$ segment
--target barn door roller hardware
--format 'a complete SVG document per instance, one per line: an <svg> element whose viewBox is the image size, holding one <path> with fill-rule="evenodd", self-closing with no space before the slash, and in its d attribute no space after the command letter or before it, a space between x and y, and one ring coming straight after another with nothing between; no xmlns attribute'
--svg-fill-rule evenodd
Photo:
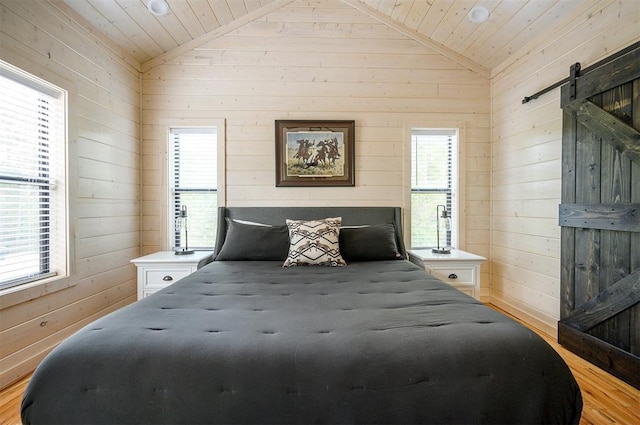
<svg viewBox="0 0 640 425"><path fill-rule="evenodd" d="M569 82L572 82L572 100L575 96L575 78L579 77L580 75L591 71L601 66L614 60L619 57L628 53L640 47L640 42L636 42L622 50L586 68L582 69L580 63L578 62L571 66L571 76L566 78L535 93L529 96L525 96L522 101L522 104L525 104L532 100L536 99L540 96L548 92ZM574 67L577 67L577 73L573 76Z"/></svg>
<svg viewBox="0 0 640 425"><path fill-rule="evenodd" d="M570 75L569 79L570 87L570 99L575 101L576 97L576 79L580 74L581 64L578 62L576 63L570 67Z"/></svg>
<svg viewBox="0 0 640 425"><path fill-rule="evenodd" d="M581 66L579 62L578 62L570 66L571 73L571 77L568 77L549 86L541 90L530 96L525 96L522 101L522 104L528 103L530 101L536 99L540 96L554 89L563 85L568 82L571 82L572 86L572 98L575 98L575 78L579 75Z"/></svg>

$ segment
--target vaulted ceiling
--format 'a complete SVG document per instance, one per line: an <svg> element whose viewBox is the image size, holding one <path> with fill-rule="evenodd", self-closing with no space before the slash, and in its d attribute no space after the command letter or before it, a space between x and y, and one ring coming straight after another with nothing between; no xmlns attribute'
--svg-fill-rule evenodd
<svg viewBox="0 0 640 425"><path fill-rule="evenodd" d="M174 0L167 0L171 10L165 16L155 16L147 10L147 0L49 0L55 4L67 8L128 53L140 63L144 64L181 46L230 31L246 23L287 7L311 7L321 5L331 8L331 4L342 7L346 4L370 16L395 28L410 37L466 59L477 68L488 72L508 59L510 55L522 48L532 44L546 32L559 30L579 14L608 1L598 0L304 0ZM482 23L473 23L466 17L473 6L484 6L490 13L488 20Z"/></svg>

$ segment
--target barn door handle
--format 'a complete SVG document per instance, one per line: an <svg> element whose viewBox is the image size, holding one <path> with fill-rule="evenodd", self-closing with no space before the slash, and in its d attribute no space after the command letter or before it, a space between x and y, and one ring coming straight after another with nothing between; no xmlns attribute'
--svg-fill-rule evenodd
<svg viewBox="0 0 640 425"><path fill-rule="evenodd" d="M172 276L168 275L164 277L163 276L163 281L171 281L173 280Z"/></svg>
<svg viewBox="0 0 640 425"><path fill-rule="evenodd" d="M456 279L459 277L454 273L450 274L449 274L448 278L451 279Z"/></svg>

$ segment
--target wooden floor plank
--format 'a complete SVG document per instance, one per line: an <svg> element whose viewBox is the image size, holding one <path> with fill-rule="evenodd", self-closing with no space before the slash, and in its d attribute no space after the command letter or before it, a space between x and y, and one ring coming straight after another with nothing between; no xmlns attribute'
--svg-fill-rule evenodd
<svg viewBox="0 0 640 425"><path fill-rule="evenodd" d="M497 307L490 305L489 306L513 318L536 332L560 354L570 368L581 390L584 404L580 425L635 425L640 424L640 390L637 389L580 357L561 346L554 337L550 336L506 313Z"/></svg>
<svg viewBox="0 0 640 425"><path fill-rule="evenodd" d="M31 376L32 375L28 375L0 392L0 425L15 425L21 423L20 414L20 406L22 395Z"/></svg>

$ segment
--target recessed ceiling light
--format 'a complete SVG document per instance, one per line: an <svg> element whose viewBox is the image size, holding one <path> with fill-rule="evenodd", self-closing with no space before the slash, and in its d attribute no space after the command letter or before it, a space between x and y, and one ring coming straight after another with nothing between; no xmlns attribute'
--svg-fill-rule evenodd
<svg viewBox="0 0 640 425"><path fill-rule="evenodd" d="M488 19L489 15L489 11L484 7L480 6L475 6L470 10L468 14L468 18L471 22L476 23L480 23L484 22Z"/></svg>
<svg viewBox="0 0 640 425"><path fill-rule="evenodd" d="M166 15L169 11L169 5L166 0L148 0L147 7L149 11L153 14L157 16L161 16Z"/></svg>

